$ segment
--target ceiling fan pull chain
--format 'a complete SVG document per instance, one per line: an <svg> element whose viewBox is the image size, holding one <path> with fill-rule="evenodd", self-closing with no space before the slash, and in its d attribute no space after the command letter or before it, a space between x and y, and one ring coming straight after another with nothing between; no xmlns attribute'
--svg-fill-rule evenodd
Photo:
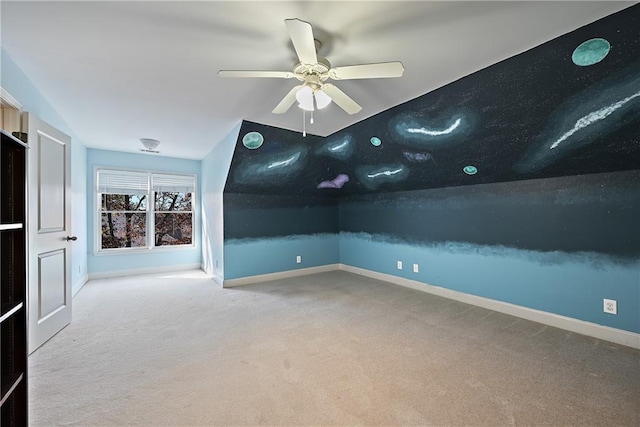
<svg viewBox="0 0 640 427"><path fill-rule="evenodd" d="M306 110L303 109L303 137L306 137Z"/></svg>
<svg viewBox="0 0 640 427"><path fill-rule="evenodd" d="M314 122L313 113L313 109L310 113L310 124L313 124Z"/></svg>

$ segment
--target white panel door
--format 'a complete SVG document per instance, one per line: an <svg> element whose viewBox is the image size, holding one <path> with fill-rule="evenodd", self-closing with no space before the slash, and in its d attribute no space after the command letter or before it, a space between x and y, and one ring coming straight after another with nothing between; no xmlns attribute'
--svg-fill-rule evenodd
<svg viewBox="0 0 640 427"><path fill-rule="evenodd" d="M28 295L29 339L29 354L34 351L71 322L71 261L70 246L75 238L71 236L70 175L70 158L71 138L32 115L26 115L26 126L28 130L29 206L28 231L29 239L29 291Z"/></svg>

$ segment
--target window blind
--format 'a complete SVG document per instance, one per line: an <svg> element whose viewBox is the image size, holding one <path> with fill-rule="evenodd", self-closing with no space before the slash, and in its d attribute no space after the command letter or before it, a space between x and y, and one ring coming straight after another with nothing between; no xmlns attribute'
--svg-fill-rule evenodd
<svg viewBox="0 0 640 427"><path fill-rule="evenodd" d="M134 194L147 193L149 190L149 175L145 173L127 171L107 170L99 170L97 174L97 183L98 191L102 193L115 194Z"/></svg>
<svg viewBox="0 0 640 427"><path fill-rule="evenodd" d="M195 190L195 177L191 176L177 175L152 174L152 189L157 192L176 192L193 193Z"/></svg>

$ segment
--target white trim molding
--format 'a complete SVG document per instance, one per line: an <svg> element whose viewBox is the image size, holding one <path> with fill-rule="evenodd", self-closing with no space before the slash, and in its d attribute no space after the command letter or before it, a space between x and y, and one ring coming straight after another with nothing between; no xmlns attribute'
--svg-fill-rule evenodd
<svg viewBox="0 0 640 427"><path fill-rule="evenodd" d="M88 281L89 279L88 275L85 274L85 275L80 278L80 280L76 281L72 286L72 298L76 296L76 295Z"/></svg>
<svg viewBox="0 0 640 427"><path fill-rule="evenodd" d="M120 270L114 271L109 271L94 273L89 273L88 278L90 280L104 279L111 278L128 276L147 275L152 274L174 272L188 270L200 270L201 265L199 264L189 264L173 266L156 267L139 269Z"/></svg>
<svg viewBox="0 0 640 427"><path fill-rule="evenodd" d="M339 269L348 272L387 282L393 284L432 294L506 314L584 335L608 341L640 350L640 334L597 324L577 319L486 298L465 293L387 274L342 264L339 264Z"/></svg>
<svg viewBox="0 0 640 427"><path fill-rule="evenodd" d="M215 283L221 287L224 287L224 278L218 275L214 274L210 276L212 277L212 279Z"/></svg>
<svg viewBox="0 0 640 427"><path fill-rule="evenodd" d="M245 277L234 279L223 280L223 287L227 288L253 284L269 281L320 273L339 270L341 266L338 264L330 264L326 265L285 271Z"/></svg>
<svg viewBox="0 0 640 427"><path fill-rule="evenodd" d="M200 264L200 270L202 271L215 282L218 286L223 287L223 277L218 274L214 273L211 273L207 272L206 266L204 264Z"/></svg>
<svg viewBox="0 0 640 427"><path fill-rule="evenodd" d="M23 106L12 96L2 87L0 87L0 99L6 103L10 105L17 110L23 110Z"/></svg>

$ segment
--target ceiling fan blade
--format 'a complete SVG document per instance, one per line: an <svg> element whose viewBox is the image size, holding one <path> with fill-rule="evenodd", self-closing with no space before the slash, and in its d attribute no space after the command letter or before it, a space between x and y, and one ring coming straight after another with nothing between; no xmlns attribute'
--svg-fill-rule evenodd
<svg viewBox="0 0 640 427"><path fill-rule="evenodd" d="M395 62L375 63L360 65L349 66L332 68L329 72L329 77L335 80L360 79L377 78L386 78L401 77L405 69L401 62Z"/></svg>
<svg viewBox="0 0 640 427"><path fill-rule="evenodd" d="M271 113L278 114L282 114L286 112L296 101L296 97L297 91L301 89L305 85L298 85L291 89L290 91L280 102L274 109Z"/></svg>
<svg viewBox="0 0 640 427"><path fill-rule="evenodd" d="M362 107L358 104L341 90L332 84L328 83L323 85L322 89L332 100L335 103L346 112L349 114L353 114L357 113L362 110Z"/></svg>
<svg viewBox="0 0 640 427"><path fill-rule="evenodd" d="M231 70L221 70L217 73L219 77L244 78L293 78L294 76L293 72L279 71L253 71Z"/></svg>
<svg viewBox="0 0 640 427"><path fill-rule="evenodd" d="M312 27L310 23L296 19L286 19L285 22L296 53L301 63L308 64L317 64L317 59L316 50Z"/></svg>

